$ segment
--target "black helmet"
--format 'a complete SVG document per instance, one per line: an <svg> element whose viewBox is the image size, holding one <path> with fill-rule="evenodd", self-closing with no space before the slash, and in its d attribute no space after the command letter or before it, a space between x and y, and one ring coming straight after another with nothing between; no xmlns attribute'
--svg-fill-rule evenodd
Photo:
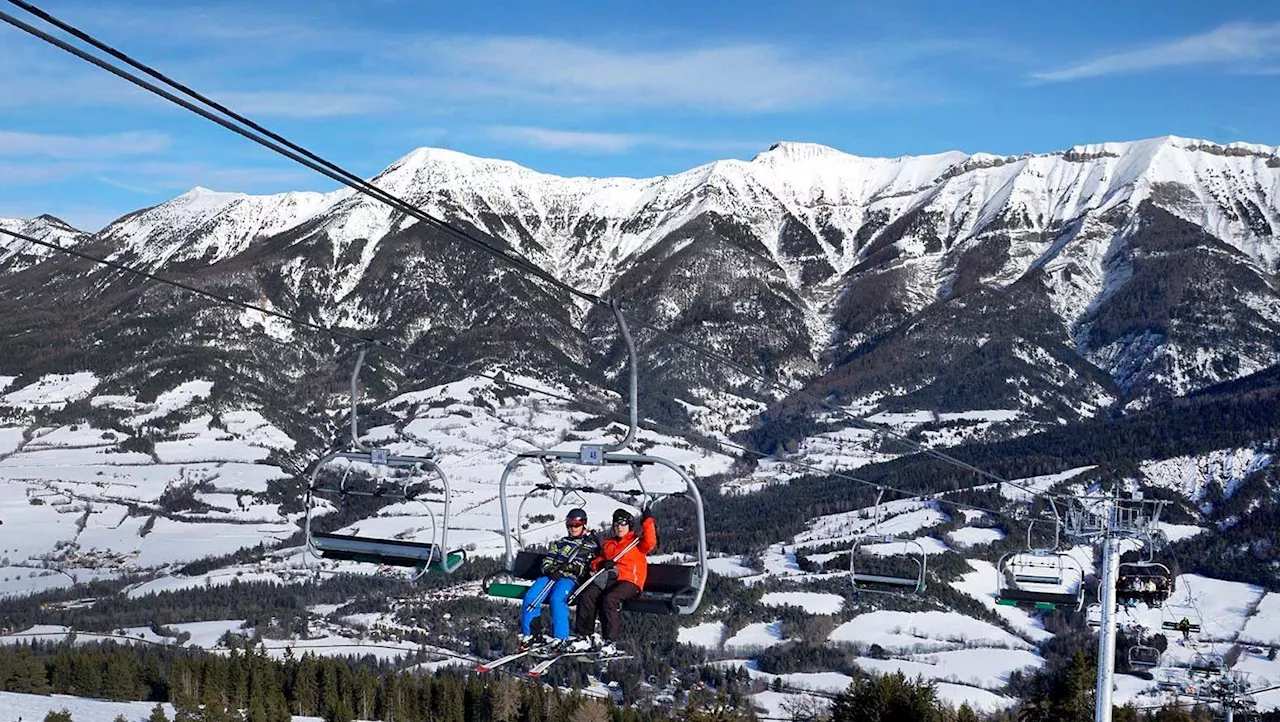
<svg viewBox="0 0 1280 722"><path fill-rule="evenodd" d="M578 521L585 525L587 522L587 514L585 510L581 508L573 508L568 513L566 517L566 521Z"/></svg>
<svg viewBox="0 0 1280 722"><path fill-rule="evenodd" d="M634 520L633 516L627 509L619 508L613 513L612 520L615 524L620 521L624 521L629 525L634 525Z"/></svg>

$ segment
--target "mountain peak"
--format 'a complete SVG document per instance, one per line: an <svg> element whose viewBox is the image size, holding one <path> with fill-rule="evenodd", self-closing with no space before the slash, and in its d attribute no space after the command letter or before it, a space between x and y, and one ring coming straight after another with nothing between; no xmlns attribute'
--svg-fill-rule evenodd
<svg viewBox="0 0 1280 722"><path fill-rule="evenodd" d="M772 144L768 150L756 155L751 162L786 160L791 162L812 160L821 158L846 157L850 155L832 147L816 143L793 141L780 141Z"/></svg>

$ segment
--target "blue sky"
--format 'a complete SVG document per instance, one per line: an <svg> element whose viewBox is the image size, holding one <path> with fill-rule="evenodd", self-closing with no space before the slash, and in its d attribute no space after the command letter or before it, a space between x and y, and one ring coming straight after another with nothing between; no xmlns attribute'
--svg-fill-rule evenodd
<svg viewBox="0 0 1280 722"><path fill-rule="evenodd" d="M935 2L647 2L446 3L403 0L218 1L50 0L41 6L362 175L371 175L417 146L428 145L508 159L550 174L644 176L674 173L723 157L749 158L778 139L818 142L860 155L924 154L954 149L1005 154L1051 151L1083 143L1173 135L1280 145L1280 3L1268 2ZM0 216L29 217L46 211L90 231L126 212L163 201L195 185L258 193L298 189L331 190L334 184L5 25L0 25Z"/></svg>

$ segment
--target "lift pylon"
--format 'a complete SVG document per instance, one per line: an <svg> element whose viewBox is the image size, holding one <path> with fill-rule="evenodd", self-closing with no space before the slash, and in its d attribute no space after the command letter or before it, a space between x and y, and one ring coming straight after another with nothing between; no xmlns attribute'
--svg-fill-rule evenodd
<svg viewBox="0 0 1280 722"><path fill-rule="evenodd" d="M1131 494L1109 495L1086 495L1070 498L1065 521L1065 535L1078 543L1102 545L1099 598L1101 610L1099 641L1095 722L1111 722L1112 713L1117 623L1116 606L1116 587L1122 540L1129 539L1150 540L1159 535L1158 522L1164 501L1144 499L1139 491Z"/></svg>

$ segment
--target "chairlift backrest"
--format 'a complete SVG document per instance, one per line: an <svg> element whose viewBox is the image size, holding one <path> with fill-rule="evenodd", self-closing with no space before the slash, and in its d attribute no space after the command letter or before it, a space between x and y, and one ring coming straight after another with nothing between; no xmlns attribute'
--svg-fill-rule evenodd
<svg viewBox="0 0 1280 722"><path fill-rule="evenodd" d="M997 563L997 603L1002 605L1027 606L1043 609L1070 608L1078 611L1083 608L1084 596L1084 569L1078 560L1066 553L1021 552L1004 554Z"/></svg>

